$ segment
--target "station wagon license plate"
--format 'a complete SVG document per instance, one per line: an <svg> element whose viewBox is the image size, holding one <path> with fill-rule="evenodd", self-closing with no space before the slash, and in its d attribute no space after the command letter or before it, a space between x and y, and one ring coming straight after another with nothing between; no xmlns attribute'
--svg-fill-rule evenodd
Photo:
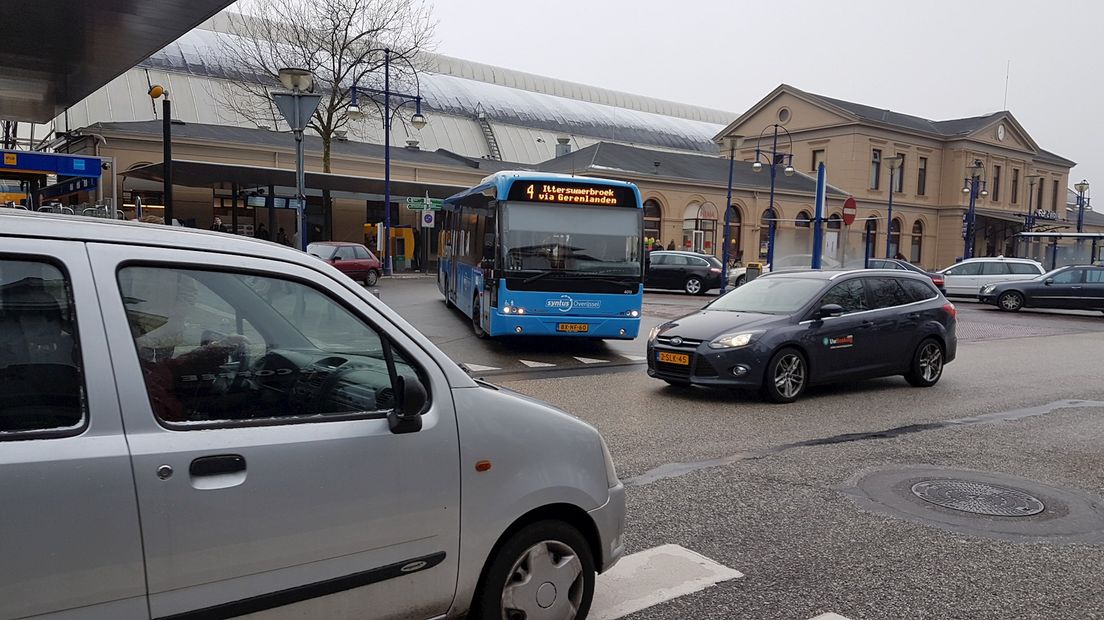
<svg viewBox="0 0 1104 620"><path fill-rule="evenodd" d="M559 323L557 326L557 331L562 332L584 333L589 331L589 324L581 323Z"/></svg>
<svg viewBox="0 0 1104 620"><path fill-rule="evenodd" d="M686 354L666 352L661 351L657 353L657 359L659 362L668 363L679 365L689 365L690 361L690 356Z"/></svg>

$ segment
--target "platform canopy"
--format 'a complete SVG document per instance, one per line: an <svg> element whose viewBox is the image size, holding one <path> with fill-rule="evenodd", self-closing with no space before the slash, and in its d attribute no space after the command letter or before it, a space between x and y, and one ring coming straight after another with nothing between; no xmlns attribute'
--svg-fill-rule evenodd
<svg viewBox="0 0 1104 620"><path fill-rule="evenodd" d="M230 4L232 0L4 0L0 4L0 23L4 24L5 36L0 37L0 119L42 123L47 122L186 33Z"/></svg>

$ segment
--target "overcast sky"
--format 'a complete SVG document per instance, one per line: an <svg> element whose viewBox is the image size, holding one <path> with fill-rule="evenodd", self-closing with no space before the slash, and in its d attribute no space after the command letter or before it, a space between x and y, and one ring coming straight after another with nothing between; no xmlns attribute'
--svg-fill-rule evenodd
<svg viewBox="0 0 1104 620"><path fill-rule="evenodd" d="M1004 108L1006 66L1012 61L1006 105L1041 147L1078 162L1071 174L1070 185L1084 177L1104 188L1104 148L1101 144L1104 92L1104 48L1098 38L1104 18L1104 2L1048 0L890 2L803 0L749 2L728 0L560 0L553 2L518 0L434 0L439 53L582 83L741 113L783 82L816 93L937 120L980 115Z"/></svg>

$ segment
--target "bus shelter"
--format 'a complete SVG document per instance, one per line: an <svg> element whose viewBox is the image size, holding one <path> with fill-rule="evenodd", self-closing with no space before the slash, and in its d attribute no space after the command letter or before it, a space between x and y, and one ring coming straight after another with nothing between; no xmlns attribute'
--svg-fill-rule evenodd
<svg viewBox="0 0 1104 620"><path fill-rule="evenodd" d="M1041 263L1048 269L1069 265L1101 264L1104 253L1104 233L1085 233L1053 231L1049 232L1023 232L1016 235L1016 256L1033 259Z"/></svg>

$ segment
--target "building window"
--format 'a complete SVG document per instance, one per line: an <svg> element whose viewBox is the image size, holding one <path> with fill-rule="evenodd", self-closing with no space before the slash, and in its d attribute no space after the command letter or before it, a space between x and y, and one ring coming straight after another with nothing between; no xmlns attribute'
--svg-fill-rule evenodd
<svg viewBox="0 0 1104 620"><path fill-rule="evenodd" d="M890 223L889 234L889 249L887 258L898 258L899 256L903 256L900 251L900 242L902 223L900 219L896 218Z"/></svg>
<svg viewBox="0 0 1104 620"><path fill-rule="evenodd" d="M874 256L875 252L874 251L877 246L877 237L878 221L875 217L871 217L865 221L865 256Z"/></svg>
<svg viewBox="0 0 1104 620"><path fill-rule="evenodd" d="M923 236L923 223L919 220L914 223L912 228L912 232L910 256L910 262L914 263L919 263L921 259Z"/></svg>
<svg viewBox="0 0 1104 620"><path fill-rule="evenodd" d="M825 153L825 149L817 149L812 151L812 165L811 170L816 173L819 169L819 165L826 162Z"/></svg>
<svg viewBox="0 0 1104 620"><path fill-rule="evenodd" d="M896 154L899 161L897 168L893 170L892 177L893 175L892 182L893 191L901 194L904 190L904 182L906 158L904 154Z"/></svg>
<svg viewBox="0 0 1104 620"><path fill-rule="evenodd" d="M797 216L795 226L801 228L811 228L811 218L810 214L806 211L801 211Z"/></svg>
<svg viewBox="0 0 1104 620"><path fill-rule="evenodd" d="M991 198L993 202L999 202L1001 185L1001 166L997 165L994 165L992 183Z"/></svg>
<svg viewBox="0 0 1104 620"><path fill-rule="evenodd" d="M842 226L842 217L838 214L832 214L827 221L827 230L841 230Z"/></svg>
<svg viewBox="0 0 1104 620"><path fill-rule="evenodd" d="M1037 195L1036 203L1036 207L1039 211L1044 209L1044 186L1045 180L1041 176L1038 180L1038 185L1039 189Z"/></svg>
<svg viewBox="0 0 1104 620"><path fill-rule="evenodd" d="M759 244L759 258L764 260L767 256L769 247L769 236L770 226L776 217L774 211L769 208L763 212L760 225Z"/></svg>
<svg viewBox="0 0 1104 620"><path fill-rule="evenodd" d="M917 195L922 196L926 194L926 183L927 163L928 159L925 157L920 157L918 161L917 191Z"/></svg>
<svg viewBox="0 0 1104 620"><path fill-rule="evenodd" d="M1018 203L1019 181L1020 173L1019 169L1012 169L1012 174L1010 203L1014 205Z"/></svg>
<svg viewBox="0 0 1104 620"><path fill-rule="evenodd" d="M881 153L883 152L879 149L873 149L872 152L870 174L870 188L876 190L880 189Z"/></svg>
<svg viewBox="0 0 1104 620"><path fill-rule="evenodd" d="M1057 178L1053 181L1053 185L1052 202L1054 211L1059 211L1059 202L1060 182Z"/></svg>
<svg viewBox="0 0 1104 620"><path fill-rule="evenodd" d="M661 232L662 210L660 204L655 199L648 199L643 203L644 234L645 238L653 238L659 241Z"/></svg>
<svg viewBox="0 0 1104 620"><path fill-rule="evenodd" d="M741 238L740 230L742 222L742 217L739 209L735 204L729 207L729 260L738 260L742 261Z"/></svg>

